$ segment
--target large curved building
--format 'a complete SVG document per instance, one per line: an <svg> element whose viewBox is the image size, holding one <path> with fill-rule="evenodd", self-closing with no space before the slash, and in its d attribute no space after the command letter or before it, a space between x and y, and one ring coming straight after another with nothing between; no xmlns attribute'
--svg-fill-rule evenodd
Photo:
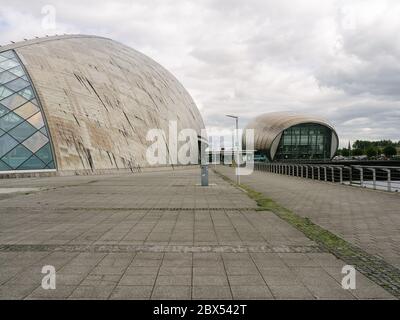
<svg viewBox="0 0 400 320"><path fill-rule="evenodd" d="M275 112L260 115L249 122L245 129L254 129L254 148L257 153L264 155L271 161L309 160L314 159L318 159L322 160L331 159L336 153L338 146L338 136L333 126L323 119L316 117L296 114L285 112Z"/></svg>
<svg viewBox="0 0 400 320"><path fill-rule="evenodd" d="M90 173L124 169L128 170L148 166L145 156L147 147L151 142L146 141L146 134L149 129L156 128L168 133L169 120L177 121L178 130L189 128L195 129L199 137L204 126L202 118L194 102L182 85L164 68L148 57L122 44L106 38L81 35L66 35L34 39L0 47L0 172L49 171L63 173ZM168 151L168 138L165 142Z"/></svg>

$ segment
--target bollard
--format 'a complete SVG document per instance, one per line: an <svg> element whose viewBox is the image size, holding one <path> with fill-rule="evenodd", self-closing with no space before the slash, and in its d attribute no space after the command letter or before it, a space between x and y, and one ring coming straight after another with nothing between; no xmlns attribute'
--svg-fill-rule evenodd
<svg viewBox="0 0 400 320"><path fill-rule="evenodd" d="M208 178L208 165L201 165L201 186L207 186L209 185Z"/></svg>

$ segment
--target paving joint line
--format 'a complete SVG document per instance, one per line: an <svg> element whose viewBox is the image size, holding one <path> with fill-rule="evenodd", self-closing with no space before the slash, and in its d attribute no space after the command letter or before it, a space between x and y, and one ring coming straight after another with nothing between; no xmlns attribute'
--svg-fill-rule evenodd
<svg viewBox="0 0 400 320"><path fill-rule="evenodd" d="M329 252L322 247L317 245L284 245L276 246L260 245L256 246L242 245L209 245L205 246L187 245L110 245L101 244L97 245L46 245L42 244L36 245L28 245L17 244L15 245L0 245L0 252L90 252L119 253L142 252L189 253L324 253Z"/></svg>

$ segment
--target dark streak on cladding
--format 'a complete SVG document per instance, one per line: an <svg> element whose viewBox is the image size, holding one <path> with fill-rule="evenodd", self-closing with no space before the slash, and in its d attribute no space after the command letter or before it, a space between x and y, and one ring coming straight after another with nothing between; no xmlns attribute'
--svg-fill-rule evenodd
<svg viewBox="0 0 400 320"><path fill-rule="evenodd" d="M135 130L127 115L125 111L123 111L123 113L125 117L133 131L135 131Z"/></svg>
<svg viewBox="0 0 400 320"><path fill-rule="evenodd" d="M108 113L109 113L109 111L105 104L98 93L97 92L91 82L86 78L87 83L89 84L93 91L100 101Z"/></svg>

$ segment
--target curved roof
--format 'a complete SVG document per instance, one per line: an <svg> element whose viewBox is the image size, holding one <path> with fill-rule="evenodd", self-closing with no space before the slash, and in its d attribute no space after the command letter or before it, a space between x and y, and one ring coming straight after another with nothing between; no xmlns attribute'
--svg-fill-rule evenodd
<svg viewBox="0 0 400 320"><path fill-rule="evenodd" d="M204 124L202 118L193 100L185 89L173 75L155 61L141 53L120 43L107 38L84 35L62 35L28 40L0 47L0 52L14 50L24 65L38 94L49 129L59 170L118 169L149 165L146 159L146 151L151 142L146 141L146 135L149 129L162 129L168 138L169 120L176 121L178 130L192 127L200 137ZM168 151L169 141L164 141Z"/></svg>
<svg viewBox="0 0 400 320"><path fill-rule="evenodd" d="M265 113L258 116L249 122L245 129L254 129L254 149L266 151L271 160L273 159L280 140L281 135L283 131L295 125L306 123L313 123L322 125L331 129L334 134L332 136L335 140L332 146L331 154L332 157L336 151L338 143L338 136L333 126L329 122L322 118L306 115L287 112L274 112L270 113Z"/></svg>

